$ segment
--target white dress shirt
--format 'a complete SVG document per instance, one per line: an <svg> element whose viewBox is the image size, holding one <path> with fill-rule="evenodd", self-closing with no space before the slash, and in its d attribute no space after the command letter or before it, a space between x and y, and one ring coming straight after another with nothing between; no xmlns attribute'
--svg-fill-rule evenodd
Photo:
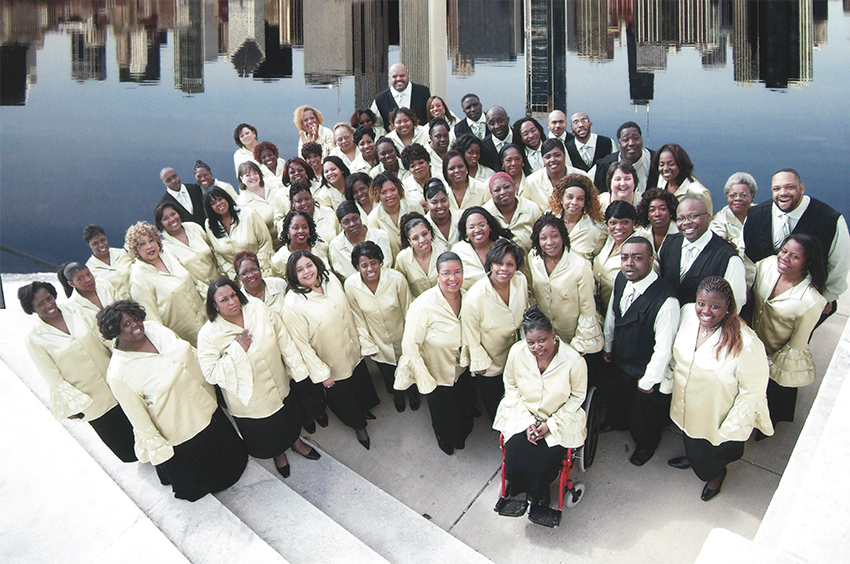
<svg viewBox="0 0 850 564"><path fill-rule="evenodd" d="M486 120L482 114L478 121L474 121L467 117L466 121L472 132L476 137L483 140L486 134Z"/></svg>
<svg viewBox="0 0 850 564"><path fill-rule="evenodd" d="M827 278L823 294L829 303L836 300L847 288L847 275L850 268L850 236L844 216L840 216L837 221L835 234L829 249L824 249L827 253ZM793 232L802 216L807 209L811 200L809 196L804 195L800 204L793 210L786 214L774 203L772 207L772 219L774 248L778 252L780 244L784 239L782 229L786 216L788 221L788 233Z"/></svg>
<svg viewBox="0 0 850 564"><path fill-rule="evenodd" d="M652 354L644 372L644 376L639 380L638 385L644 391L650 390L654 385L662 382L667 371L669 362L672 356L672 349L679 323L680 310L678 302L675 296L669 296L662 305L654 321L653 328L655 335L655 343ZM627 281L620 304L621 315L625 315L632 303L647 290L658 277L654 271L650 271L646 277L636 282ZM612 292L603 326L604 342L604 351L610 353L613 348L613 341L615 337L615 316L613 310L614 293Z"/></svg>
<svg viewBox="0 0 850 564"><path fill-rule="evenodd" d="M178 201L189 214L193 214L194 210L191 198L185 185L186 184L181 184L180 190L176 191L169 189L168 193Z"/></svg>
<svg viewBox="0 0 850 564"><path fill-rule="evenodd" d="M408 82L406 87L402 92L396 91L394 87L390 86L389 89L396 103L399 108L403 107L410 108L412 92L412 82ZM379 110L375 101L372 102L371 109L380 121L380 125L386 125L388 130L392 124L383 124Z"/></svg>
<svg viewBox="0 0 850 564"><path fill-rule="evenodd" d="M746 301L746 276L744 264L740 256L732 256L729 260L723 277L729 282L733 292L736 302L739 313ZM691 243L684 237L682 241L682 251L680 265L680 280L690 268L696 259L702 252L708 244L714 235L711 230L708 230L695 241Z"/></svg>
<svg viewBox="0 0 850 564"><path fill-rule="evenodd" d="M494 135L492 135L492 139L497 153L499 153L504 145L508 144L513 143L512 131L508 128L507 134L504 140L500 140Z"/></svg>

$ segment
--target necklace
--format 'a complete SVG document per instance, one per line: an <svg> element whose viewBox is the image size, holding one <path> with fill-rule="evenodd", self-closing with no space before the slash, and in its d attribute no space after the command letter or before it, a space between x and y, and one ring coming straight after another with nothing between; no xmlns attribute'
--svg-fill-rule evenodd
<svg viewBox="0 0 850 564"><path fill-rule="evenodd" d="M713 334L718 328L721 325L719 324L707 329L704 329L701 333L701 338L705 338L709 336L709 334Z"/></svg>

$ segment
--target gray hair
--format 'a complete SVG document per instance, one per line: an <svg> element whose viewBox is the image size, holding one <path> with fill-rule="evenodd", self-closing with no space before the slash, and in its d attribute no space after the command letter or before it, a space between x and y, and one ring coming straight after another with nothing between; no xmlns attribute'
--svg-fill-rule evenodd
<svg viewBox="0 0 850 564"><path fill-rule="evenodd" d="M752 175L744 172L736 172L729 177L724 186L724 195L728 196L729 191L731 187L736 184L745 184L750 190L752 196L754 197L758 189L756 181Z"/></svg>

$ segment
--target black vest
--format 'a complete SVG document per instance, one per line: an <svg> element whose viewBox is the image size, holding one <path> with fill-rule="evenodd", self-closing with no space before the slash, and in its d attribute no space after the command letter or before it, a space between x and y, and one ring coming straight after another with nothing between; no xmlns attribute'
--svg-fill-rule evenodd
<svg viewBox="0 0 850 564"><path fill-rule="evenodd" d="M745 251L748 258L755 263L766 257L777 254L773 241L772 212L773 200L753 206L749 211L744 228ZM792 233L802 233L811 235L821 241L826 259L836 232L836 225L840 214L828 205L811 197L809 204Z"/></svg>
<svg viewBox="0 0 850 564"><path fill-rule="evenodd" d="M724 277L729 259L737 255L736 249L713 232L710 241L693 263L680 282L680 268L684 235L678 234L669 235L662 248L659 255L661 278L673 289L680 304L692 303L696 302L696 289L703 278L714 275Z"/></svg>
<svg viewBox="0 0 850 564"><path fill-rule="evenodd" d="M589 167L583 160L576 146L575 139L570 140L565 147L573 167L578 168L586 172L599 160L611 153L613 147L611 139L603 136L597 136L597 141L595 151L592 159L592 163Z"/></svg>
<svg viewBox="0 0 850 564"><path fill-rule="evenodd" d="M620 303L627 281L623 275L619 272L614 283L612 307L615 323L612 357L616 366L631 378L639 379L643 377L648 363L654 351L655 340L654 323L660 309L666 300L675 293L660 277L648 287L644 293L635 299L624 316L620 310Z"/></svg>
<svg viewBox="0 0 850 564"><path fill-rule="evenodd" d="M417 116L421 125L428 126L426 103L430 95L429 89L423 85L411 83L412 89L411 91L410 108ZM390 113L398 107L390 88L378 94L375 99L375 103L381 116L386 130L390 132L392 124L390 120Z"/></svg>

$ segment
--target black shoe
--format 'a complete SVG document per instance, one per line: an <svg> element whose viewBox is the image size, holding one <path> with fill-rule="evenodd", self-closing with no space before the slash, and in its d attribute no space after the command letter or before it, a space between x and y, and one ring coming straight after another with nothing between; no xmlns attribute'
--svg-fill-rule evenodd
<svg viewBox="0 0 850 564"><path fill-rule="evenodd" d="M309 434L314 434L316 431L316 426L315 422L311 419L308 421L304 421L302 427L303 425L304 430Z"/></svg>
<svg viewBox="0 0 850 564"><path fill-rule="evenodd" d="M290 465L288 464L286 465L281 467L277 467L277 470L280 475L284 478L288 478L290 475Z"/></svg>
<svg viewBox="0 0 850 564"><path fill-rule="evenodd" d="M358 436L358 441L366 450L370 450L370 438L366 432L364 428L362 433L366 434L366 437L362 439L359 436L359 431L357 432Z"/></svg>
<svg viewBox="0 0 850 564"><path fill-rule="evenodd" d="M668 465L675 468L680 469L690 469L690 463L685 461L687 458L687 456L680 456L675 458L668 460Z"/></svg>
<svg viewBox="0 0 850 564"><path fill-rule="evenodd" d="M420 394L416 391L411 391L408 395L408 400L412 411L417 411L420 406Z"/></svg>
<svg viewBox="0 0 850 564"><path fill-rule="evenodd" d="M404 412L406 407L403 393L397 392L394 395L394 403L396 410L400 413Z"/></svg>
<svg viewBox="0 0 850 564"><path fill-rule="evenodd" d="M450 445L438 437L438 445L441 450L446 454L449 455L453 455L454 453L454 448Z"/></svg>
<svg viewBox="0 0 850 564"><path fill-rule="evenodd" d="M310 450L307 454L301 455L305 458L309 460L317 460L321 458L321 454L314 448L310 446Z"/></svg>
<svg viewBox="0 0 850 564"><path fill-rule="evenodd" d="M636 466L642 466L652 458L655 452L643 449L638 449L640 450L636 450L630 458L630 463Z"/></svg>
<svg viewBox="0 0 850 564"><path fill-rule="evenodd" d="M717 495L718 495L721 489L723 481L724 481L727 473L727 469L728 468L724 467L720 475L720 482L716 489L710 489L707 482L704 488L701 495L702 501L708 501Z"/></svg>
<svg viewBox="0 0 850 564"><path fill-rule="evenodd" d="M367 420L375 420L376 418L377 417L368 410L365 410L363 413L364 418Z"/></svg>
<svg viewBox="0 0 850 564"><path fill-rule="evenodd" d="M325 428L329 425L329 421L327 413L322 413L322 415L318 417L316 417L316 421L321 427Z"/></svg>

